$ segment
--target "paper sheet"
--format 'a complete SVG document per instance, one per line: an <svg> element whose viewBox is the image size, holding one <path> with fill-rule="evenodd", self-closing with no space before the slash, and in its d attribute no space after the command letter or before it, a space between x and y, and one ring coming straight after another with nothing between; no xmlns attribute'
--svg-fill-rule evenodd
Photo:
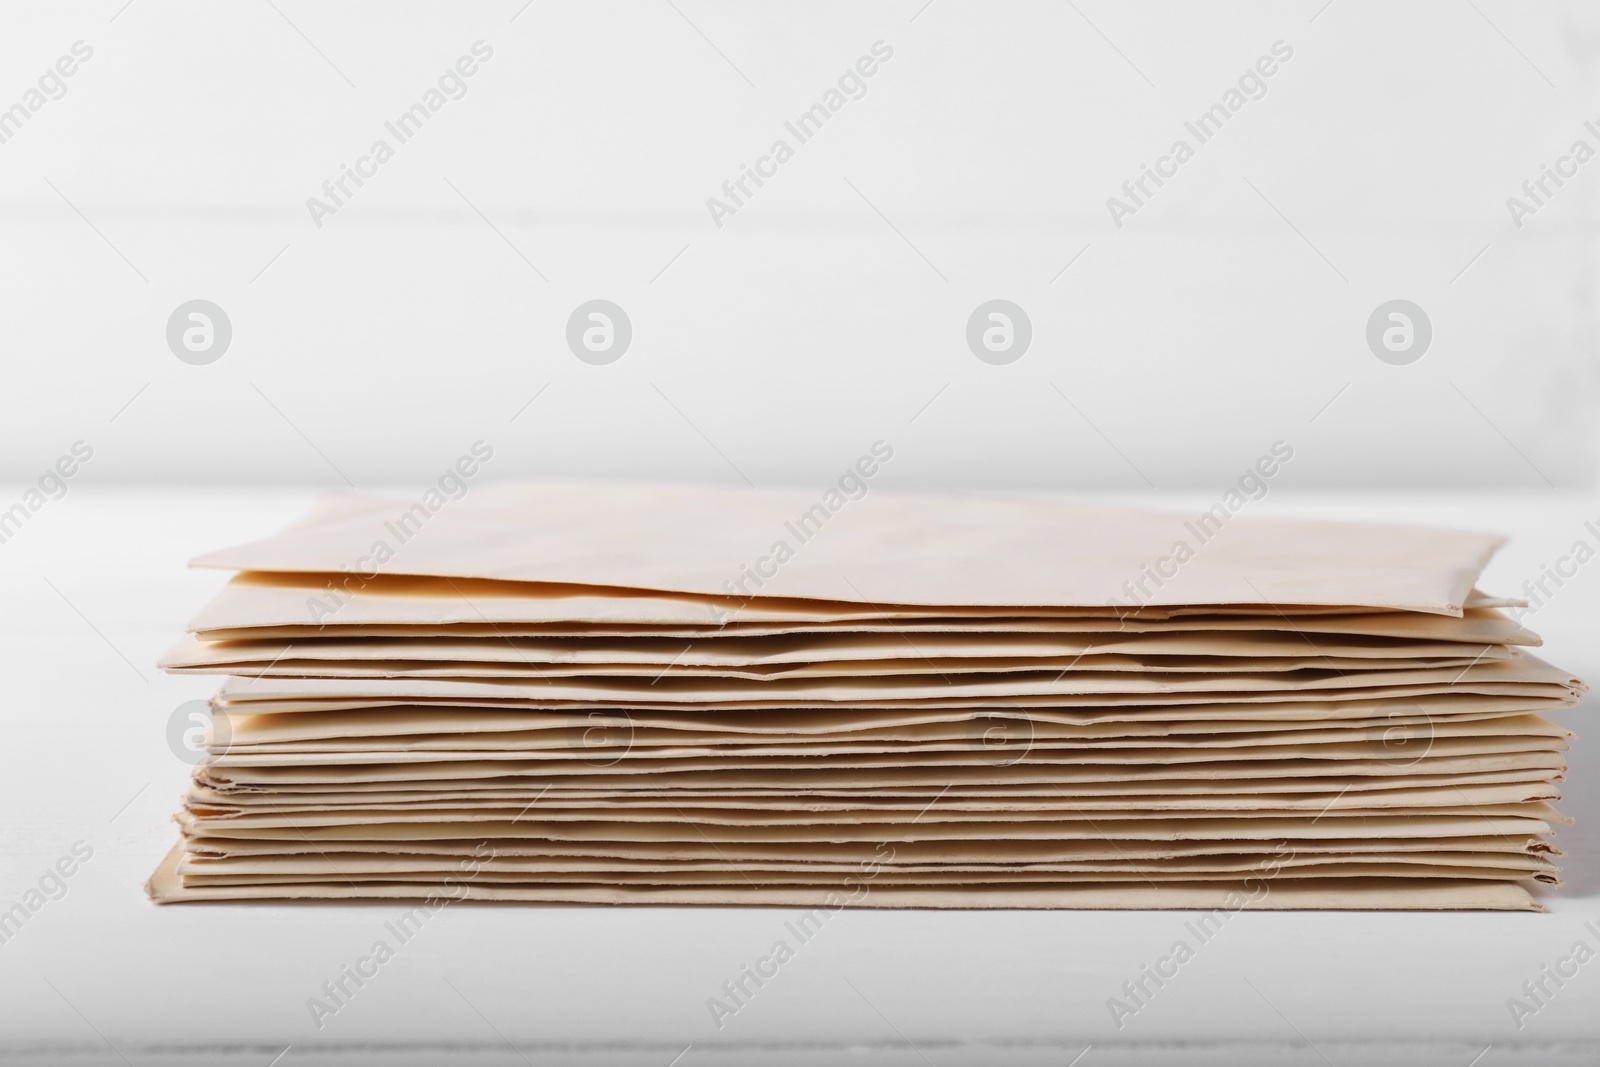
<svg viewBox="0 0 1600 1067"><path fill-rule="evenodd" d="M458 888L463 899L537 902L821 905L847 891L882 907L1226 907L1539 908L1527 886L1559 882L1551 843L1570 733L1541 716L1578 703L1583 683L1524 650L1539 639L1499 609L1519 603L1474 588L1497 538L1476 533L1244 517L1196 531L1196 518L1113 507L882 493L818 512L806 493L551 483L485 487L424 515L393 502L331 496L286 531L196 561L239 570L161 662L170 672L222 674L208 747L175 818L183 837L148 886L156 901L425 899ZM1173 570L1155 566L1185 537L1202 545Z"/></svg>

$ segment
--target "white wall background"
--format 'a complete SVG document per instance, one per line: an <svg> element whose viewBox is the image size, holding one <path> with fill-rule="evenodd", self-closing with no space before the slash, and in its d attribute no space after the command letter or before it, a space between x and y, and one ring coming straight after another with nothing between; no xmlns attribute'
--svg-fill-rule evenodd
<svg viewBox="0 0 1600 1067"><path fill-rule="evenodd" d="M0 8L0 109L15 103L79 39L95 54L0 150L1 479L31 479L79 438L96 447L84 481L403 483L431 477L480 437L495 444L494 475L588 475L803 484L833 475L880 437L898 450L883 479L905 487L1219 488L1280 438L1297 450L1281 481L1301 486L1591 486L1597 464L1593 222L1600 160L1590 163L1518 230L1504 201L1600 121L1594 74L1600 11L1594 4L1461 0L1180 3L1006 2L739 4L717 0L431 4L102 0ZM1295 53L1252 101L1119 231L1104 203L1280 39ZM880 39L895 56L736 216L715 228L704 203ZM304 203L481 38L495 56L338 214L315 227ZM1016 301L1032 317L1033 348L1010 367L982 364L965 347L966 316L993 296ZM617 301L633 319L633 347L611 366L583 364L564 345L566 316L593 296ZM183 364L165 346L165 322L176 305L199 296L222 305L234 325L231 349L209 367ZM1435 326L1431 350L1409 367L1380 363L1363 340L1368 314L1396 296L1421 304Z"/></svg>

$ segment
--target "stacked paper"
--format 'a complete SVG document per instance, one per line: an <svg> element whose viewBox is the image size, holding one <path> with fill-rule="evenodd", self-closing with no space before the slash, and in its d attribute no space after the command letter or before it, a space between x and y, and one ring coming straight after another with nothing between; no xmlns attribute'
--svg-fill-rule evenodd
<svg viewBox="0 0 1600 1067"><path fill-rule="evenodd" d="M1556 882L1551 831L1568 734L1541 715L1576 703L1582 684L1526 651L1539 641L1474 586L1498 539L1472 532L1235 517L1222 504L1198 517L1027 500L524 483L414 503L336 496L278 535L202 557L197 564L239 571L162 663L170 670L222 674L209 742L178 816L183 838L150 882L156 901L270 898L434 898L532 901L977 907L1538 908L1530 884Z"/></svg>

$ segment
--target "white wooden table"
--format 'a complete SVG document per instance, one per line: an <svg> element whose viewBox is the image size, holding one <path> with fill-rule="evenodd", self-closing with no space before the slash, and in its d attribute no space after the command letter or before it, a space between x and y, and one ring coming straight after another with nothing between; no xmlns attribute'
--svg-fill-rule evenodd
<svg viewBox="0 0 1600 1067"><path fill-rule="evenodd" d="M652 909L462 906L443 910L318 1030L306 1005L324 981L368 951L399 906L150 906L140 884L176 835L170 820L187 771L164 739L172 708L209 692L208 680L162 677L151 664L224 576L184 568L193 553L263 533L300 513L313 490L109 489L77 484L0 548L7 697L0 707L0 911L38 887L61 857L93 849L12 935L0 947L0 1058L10 1062L271 1064L437 1063L636 1064L796 1064L817 1062L1055 1064L1219 1063L1452 1064L1594 1063L1600 1056L1600 960L1586 964L1519 1031L1505 1002L1582 939L1600 951L1600 881L1600 737L1577 743L1563 808L1578 824L1559 833L1568 885L1544 896L1549 914L1240 914L1119 1031L1105 1000L1182 934L1182 913L967 913L856 911L840 914L718 1031L705 1001L774 942L794 909ZM1600 500L1544 496L1268 498L1257 511L1424 521L1502 530L1514 536L1483 584L1510 593L1588 533ZM1600 560L1586 564L1529 622L1547 636L1547 659L1600 681ZM1587 706L1562 717L1583 733Z"/></svg>

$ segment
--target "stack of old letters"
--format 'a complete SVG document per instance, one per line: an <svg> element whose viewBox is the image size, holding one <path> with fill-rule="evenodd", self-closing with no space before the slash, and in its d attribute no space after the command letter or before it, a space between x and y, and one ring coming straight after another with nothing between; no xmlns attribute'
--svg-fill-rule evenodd
<svg viewBox="0 0 1600 1067"><path fill-rule="evenodd" d="M237 572L163 662L170 670L222 674L208 744L177 816L182 838L150 882L155 900L449 898L511 901L1064 908L1538 908L1529 886L1555 880L1550 834L1568 734L1541 715L1576 703L1581 683L1526 651L1539 642L1475 584L1498 539L1464 532L984 498L555 483L488 486L426 504L339 495L280 533L196 561Z"/></svg>

